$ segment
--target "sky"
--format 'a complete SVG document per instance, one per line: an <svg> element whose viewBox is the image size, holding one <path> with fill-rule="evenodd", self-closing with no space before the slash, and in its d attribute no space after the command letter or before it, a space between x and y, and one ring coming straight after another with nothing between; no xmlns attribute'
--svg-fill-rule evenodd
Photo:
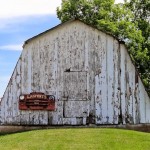
<svg viewBox="0 0 150 150"><path fill-rule="evenodd" d="M38 34L59 24L61 22L60 21L57 17L56 12L56 8L61 5L61 0L0 0L0 98L2 97L5 90L9 81L22 50L22 46L24 42L25 41L30 38ZM122 0L116 0L117 3L124 1Z"/></svg>

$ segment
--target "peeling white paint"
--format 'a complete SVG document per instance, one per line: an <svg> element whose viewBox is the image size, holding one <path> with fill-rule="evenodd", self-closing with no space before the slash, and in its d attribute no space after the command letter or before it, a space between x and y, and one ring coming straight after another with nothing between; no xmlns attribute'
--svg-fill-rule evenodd
<svg viewBox="0 0 150 150"><path fill-rule="evenodd" d="M139 77L124 45L120 43L113 37L86 25L79 21L72 21L47 32L28 41L25 45L23 51L17 64L1 102L1 120L3 124L17 124L21 125L25 124L34 125L83 125L91 123L98 124L125 124L129 123L133 124L144 123L150 123L150 100ZM54 95L56 99L56 107L55 111L22 111L18 109L19 94L28 94L32 92L44 92L45 94Z"/></svg>

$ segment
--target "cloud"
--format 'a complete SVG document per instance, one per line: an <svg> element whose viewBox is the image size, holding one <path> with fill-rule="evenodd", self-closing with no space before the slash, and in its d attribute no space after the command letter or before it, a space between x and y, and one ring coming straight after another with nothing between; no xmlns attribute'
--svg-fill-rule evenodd
<svg viewBox="0 0 150 150"><path fill-rule="evenodd" d="M0 50L6 50L17 51L21 51L22 49L22 44L15 44L17 45L13 44L15 45L8 45L0 46Z"/></svg>
<svg viewBox="0 0 150 150"><path fill-rule="evenodd" d="M7 85L10 78L10 76L0 76L0 99L3 95Z"/></svg>
<svg viewBox="0 0 150 150"><path fill-rule="evenodd" d="M0 19L3 18L9 18L22 16L22 17L26 16L37 15L45 15L56 14L56 8L61 5L61 1L63 0L1 0L0 3ZM117 4L118 3L123 2L123 0L115 0Z"/></svg>
<svg viewBox="0 0 150 150"><path fill-rule="evenodd" d="M56 8L61 5L61 0L2 0L0 3L0 18L9 18L23 16L38 15L55 14L56 14Z"/></svg>
<svg viewBox="0 0 150 150"><path fill-rule="evenodd" d="M0 78L0 82L4 82L9 80L10 78L10 76L1 76Z"/></svg>

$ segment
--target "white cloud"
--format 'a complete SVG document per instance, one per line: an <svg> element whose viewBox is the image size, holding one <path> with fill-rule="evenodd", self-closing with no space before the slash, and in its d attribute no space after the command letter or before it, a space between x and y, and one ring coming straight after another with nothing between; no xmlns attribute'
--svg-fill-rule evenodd
<svg viewBox="0 0 150 150"><path fill-rule="evenodd" d="M56 7L60 6L61 2L61 0L0 0L0 18L7 18L23 16L36 15L55 14L56 14Z"/></svg>
<svg viewBox="0 0 150 150"><path fill-rule="evenodd" d="M7 85L10 78L10 76L0 76L0 99L3 95Z"/></svg>
<svg viewBox="0 0 150 150"><path fill-rule="evenodd" d="M0 46L0 50L6 50L17 51L21 51L22 49L22 44L15 44L17 45L13 44L15 45L8 45Z"/></svg>
<svg viewBox="0 0 150 150"><path fill-rule="evenodd" d="M0 0L0 18L9 18L22 16L37 15L55 14L56 14L56 8L61 5L61 1L63 0ZM118 3L123 2L123 0L115 0L117 4Z"/></svg>
<svg viewBox="0 0 150 150"><path fill-rule="evenodd" d="M0 82L4 82L9 80L10 78L10 76L1 76L0 78Z"/></svg>

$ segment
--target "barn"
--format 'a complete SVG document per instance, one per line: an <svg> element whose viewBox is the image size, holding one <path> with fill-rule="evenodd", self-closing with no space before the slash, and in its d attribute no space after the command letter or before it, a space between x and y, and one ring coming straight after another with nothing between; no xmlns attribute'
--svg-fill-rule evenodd
<svg viewBox="0 0 150 150"><path fill-rule="evenodd" d="M146 91L138 73L123 42L120 41L111 35L101 31L86 24L79 20L71 20L46 31L25 41L22 53L17 63L1 101L0 116L1 120L1 124L8 125L82 125L93 124L97 125L122 124L137 124L150 123L150 99Z"/></svg>

